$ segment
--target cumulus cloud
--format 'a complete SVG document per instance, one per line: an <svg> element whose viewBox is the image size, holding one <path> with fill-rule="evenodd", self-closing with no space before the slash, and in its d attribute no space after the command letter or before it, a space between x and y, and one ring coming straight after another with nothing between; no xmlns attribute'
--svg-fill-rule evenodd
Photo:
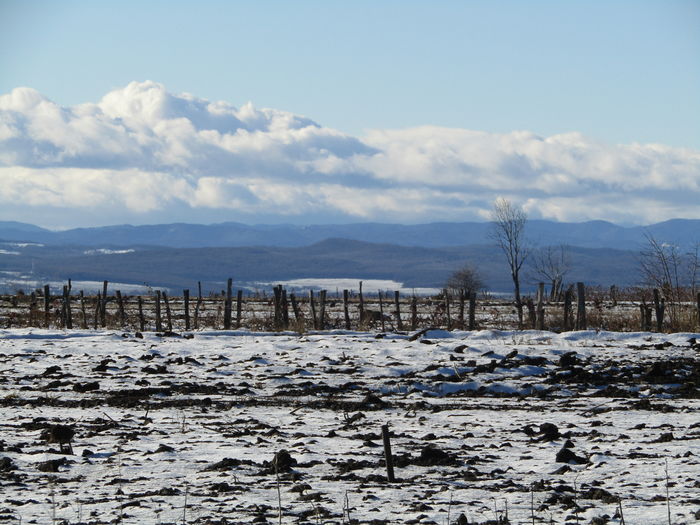
<svg viewBox="0 0 700 525"><path fill-rule="evenodd" d="M0 97L0 203L10 219L44 223L41 210L70 210L73 222L79 223L80 209L90 218L97 207L126 222L144 222L157 215L160 220L201 220L207 216L240 220L321 218L414 222L487 218L492 200L501 195L522 204L532 216L568 221L606 219L619 222L648 223L675 217L700 218L700 151L654 144L610 145L573 132L544 138L526 130L500 134L428 126L398 130L375 130L360 139L320 125L307 118L284 111L256 108L249 103L237 108L226 102L212 102L187 94L174 95L156 82L135 82L107 94L98 102L63 108L32 88L18 88Z"/></svg>

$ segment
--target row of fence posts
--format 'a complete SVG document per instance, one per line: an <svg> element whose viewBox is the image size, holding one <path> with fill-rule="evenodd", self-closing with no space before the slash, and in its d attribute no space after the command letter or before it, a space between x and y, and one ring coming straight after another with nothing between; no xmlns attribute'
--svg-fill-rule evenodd
<svg viewBox="0 0 700 525"><path fill-rule="evenodd" d="M394 321L394 328L400 331L405 329L399 290L393 292L393 310L390 315L385 315L385 303L390 298L388 294L378 293L378 312L366 308L361 280L358 298L358 322L356 326L360 329L378 325L386 332L386 321ZM447 289L443 289L443 308L446 327L449 331L455 328L471 330L476 329L476 293L459 289L457 295L458 314L456 324L451 311L454 299ZM563 314L562 331L586 330L588 326L586 314L586 289L584 283L577 282L575 295L573 284L563 294ZM275 331L288 330L292 325L289 315L290 305L297 329L307 323L294 293L288 294L281 284L273 287L273 327ZM640 305L640 331L663 331L666 301L659 289L652 289L653 305L642 301ZM225 330L242 327L243 290L238 290L235 297L235 319L234 312L233 280L229 278L224 293L223 326ZM308 296L310 325L315 331L327 328L327 290L321 290L316 294L310 289ZM535 299L529 297L524 300L527 310L531 329L546 330L545 310L546 296L544 283L539 283ZM155 328L157 332L173 330L173 317L169 297L165 291L157 290L155 294ZM203 300L200 281L193 319L190 315L190 290L183 290L185 330L198 329ZM92 327L107 327L108 281L104 281L101 292L97 292ZM60 309L60 321L62 328L73 329L72 298L71 294L72 284L69 278L68 284L63 286ZM346 330L353 329L349 306L351 302L349 289L342 290L343 313L343 325ZM124 328L128 322L124 299L120 290L116 290L114 298L117 304L117 313L120 325ZM44 311L44 326L49 327L51 316L51 297L49 285L43 287ZM418 311L416 295L410 298L410 330L418 329ZM79 303L82 316L81 328L87 329L89 325L84 293L80 290ZM138 296L138 324L141 331L147 329L142 297ZM30 305L30 325L33 320L38 295L33 291ZM617 302L617 290L613 285L609 290L614 307ZM697 296L697 317L700 325L700 292ZM573 311L574 295L576 299L576 316ZM652 314L655 314L655 327L652 322Z"/></svg>

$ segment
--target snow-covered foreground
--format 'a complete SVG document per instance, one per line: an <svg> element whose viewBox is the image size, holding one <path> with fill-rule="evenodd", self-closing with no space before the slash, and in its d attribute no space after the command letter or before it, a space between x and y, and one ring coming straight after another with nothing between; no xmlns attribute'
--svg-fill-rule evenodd
<svg viewBox="0 0 700 525"><path fill-rule="evenodd" d="M0 330L0 523L61 523L278 523L278 497L284 523L466 523L508 518L513 523L545 523L620 523L618 499L627 524L668 524L667 483L672 523L700 522L700 334L500 332L429 332L411 340L408 335L328 332L301 335L240 332L195 332L191 338L84 331ZM74 427L73 455L60 453L61 444L41 438L47 428L58 423ZM383 424L389 423L397 483L386 483L381 434Z"/></svg>

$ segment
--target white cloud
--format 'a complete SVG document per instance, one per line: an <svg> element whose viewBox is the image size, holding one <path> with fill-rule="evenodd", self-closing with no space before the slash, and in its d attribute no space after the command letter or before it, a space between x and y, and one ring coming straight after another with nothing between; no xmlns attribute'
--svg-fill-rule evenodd
<svg viewBox="0 0 700 525"><path fill-rule="evenodd" d="M91 218L99 208L110 218L119 217L122 222L142 222L157 213L160 220L201 220L209 214L241 220L263 217L304 221L305 217L410 222L487 218L492 200L500 194L523 204L532 216L572 221L592 219L645 223L676 217L700 218L700 151L654 144L610 145L572 132L544 138L523 130L502 134L428 126L401 130L376 130L359 139L319 125L307 118L279 110L255 108L250 102L239 109L226 102L210 102L188 94L174 95L155 82L134 82L105 96L98 102L62 108L31 88L18 88L0 97L0 205L10 219L36 222L47 206L58 212L64 208L78 223L80 209Z"/></svg>

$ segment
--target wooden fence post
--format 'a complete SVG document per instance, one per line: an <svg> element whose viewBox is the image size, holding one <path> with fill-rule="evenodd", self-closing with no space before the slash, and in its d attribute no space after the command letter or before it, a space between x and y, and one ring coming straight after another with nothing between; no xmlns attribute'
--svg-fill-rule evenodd
<svg viewBox="0 0 700 525"><path fill-rule="evenodd" d="M411 330L416 330L417 328L418 321L417 312L417 298L414 294L411 299Z"/></svg>
<svg viewBox="0 0 700 525"><path fill-rule="evenodd" d="M101 325L103 328L107 326L106 319L107 299L107 295L108 281L104 279L103 284L103 288L101 305L100 320Z"/></svg>
<svg viewBox="0 0 700 525"><path fill-rule="evenodd" d="M156 294L155 310L156 324L156 332L162 332L161 307L161 291L157 289Z"/></svg>
<svg viewBox="0 0 700 525"><path fill-rule="evenodd" d="M576 322L578 330L587 330L586 308L585 301L585 285L581 282L577 282L577 322Z"/></svg>
<svg viewBox="0 0 700 525"><path fill-rule="evenodd" d="M362 288L363 286L363 282L359 280L359 303L358 307L359 313L359 323L361 326L364 320L364 301Z"/></svg>
<svg viewBox="0 0 700 525"><path fill-rule="evenodd" d="M469 294L469 314L468 329L471 331L475 330L476 326L475 318L476 314L476 292L472 291Z"/></svg>
<svg viewBox="0 0 700 525"><path fill-rule="evenodd" d="M66 329L72 329L72 314L70 300L70 291L67 285L63 289L63 302L64 324Z"/></svg>
<svg viewBox="0 0 700 525"><path fill-rule="evenodd" d="M101 313L102 308L101 305L102 305L101 294L102 293L98 292L96 297L95 310L94 312L93 327L96 330L98 327L99 318Z"/></svg>
<svg viewBox="0 0 700 525"><path fill-rule="evenodd" d="M166 310L166 315L168 331L173 331L172 317L171 312L169 301L167 293L163 290L162 295Z"/></svg>
<svg viewBox="0 0 700 525"><path fill-rule="evenodd" d="M44 322L45 328L49 328L50 320L50 288L48 284L44 286Z"/></svg>
<svg viewBox="0 0 700 525"><path fill-rule="evenodd" d="M400 304L400 293L398 290L394 292L395 310L395 314L397 326L397 330L402 331L403 329L403 325L401 317Z"/></svg>
<svg viewBox="0 0 700 525"><path fill-rule="evenodd" d="M661 295L658 289L654 288L653 291L653 297L655 313L656 323L656 331L660 333L663 332L663 326L665 307L665 299Z"/></svg>
<svg viewBox="0 0 700 525"><path fill-rule="evenodd" d="M139 296L138 299L138 304L139 324L139 328L141 332L145 331L145 321L143 309L143 300L141 296Z"/></svg>
<svg viewBox="0 0 700 525"><path fill-rule="evenodd" d="M232 304L232 278L228 278L227 283L224 310L224 330L231 330Z"/></svg>
<svg viewBox="0 0 700 525"><path fill-rule="evenodd" d="M190 330L190 314L189 310L190 302L190 293L189 289L184 289L183 292L184 310L185 326L185 330L188 331Z"/></svg>
<svg viewBox="0 0 700 525"><path fill-rule="evenodd" d="M273 305L274 311L273 320L274 331L280 331L282 327L281 303L282 301L281 294L282 296L282 285L277 285L273 287Z"/></svg>
<svg viewBox="0 0 700 525"><path fill-rule="evenodd" d="M391 451L390 434L388 424L384 424L386 425L382 425L382 435L384 448L385 462L387 474L387 480L390 484L395 482L392 452Z"/></svg>
<svg viewBox="0 0 700 525"><path fill-rule="evenodd" d="M85 291L81 290L79 296L80 294L80 305L82 317L81 329L87 329L88 327L87 317L85 303L85 299L84 292Z"/></svg>
<svg viewBox="0 0 700 525"><path fill-rule="evenodd" d="M318 320L315 303L313 290L309 289L309 301L312 319L312 325L314 330L318 330Z"/></svg>
<svg viewBox="0 0 700 525"><path fill-rule="evenodd" d="M464 316L465 306L465 291L462 287L459 290L459 304L458 317L459 327L460 331L465 329L465 320Z"/></svg>
<svg viewBox="0 0 700 525"><path fill-rule="evenodd" d="M324 330L325 328L326 308L326 304L327 290L320 290L319 295L319 330Z"/></svg>
<svg viewBox="0 0 700 525"><path fill-rule="evenodd" d="M697 311L698 325L700 328L700 292L698 292L697 295L696 299L697 303Z"/></svg>
<svg viewBox="0 0 700 525"><path fill-rule="evenodd" d="M617 305L617 289L616 285L611 285L610 288L610 293L612 305L612 307L616 307Z"/></svg>
<svg viewBox="0 0 700 525"><path fill-rule="evenodd" d="M343 291L343 306L345 326L345 330L351 330L351 325L349 313L349 292L346 288Z"/></svg>
<svg viewBox="0 0 700 525"><path fill-rule="evenodd" d="M537 318L535 306L532 298L528 296L524 301L528 311L529 324L531 329L536 329L537 322Z"/></svg>
<svg viewBox="0 0 700 525"><path fill-rule="evenodd" d="M201 281L198 281L198 297L197 302L195 307L194 318L194 328L197 329L199 328L199 314L203 299L202 298L202 290Z"/></svg>
<svg viewBox="0 0 700 525"><path fill-rule="evenodd" d="M282 316L283 326L286 331L289 327L289 307L286 288L285 290L283 287L281 297Z"/></svg>

